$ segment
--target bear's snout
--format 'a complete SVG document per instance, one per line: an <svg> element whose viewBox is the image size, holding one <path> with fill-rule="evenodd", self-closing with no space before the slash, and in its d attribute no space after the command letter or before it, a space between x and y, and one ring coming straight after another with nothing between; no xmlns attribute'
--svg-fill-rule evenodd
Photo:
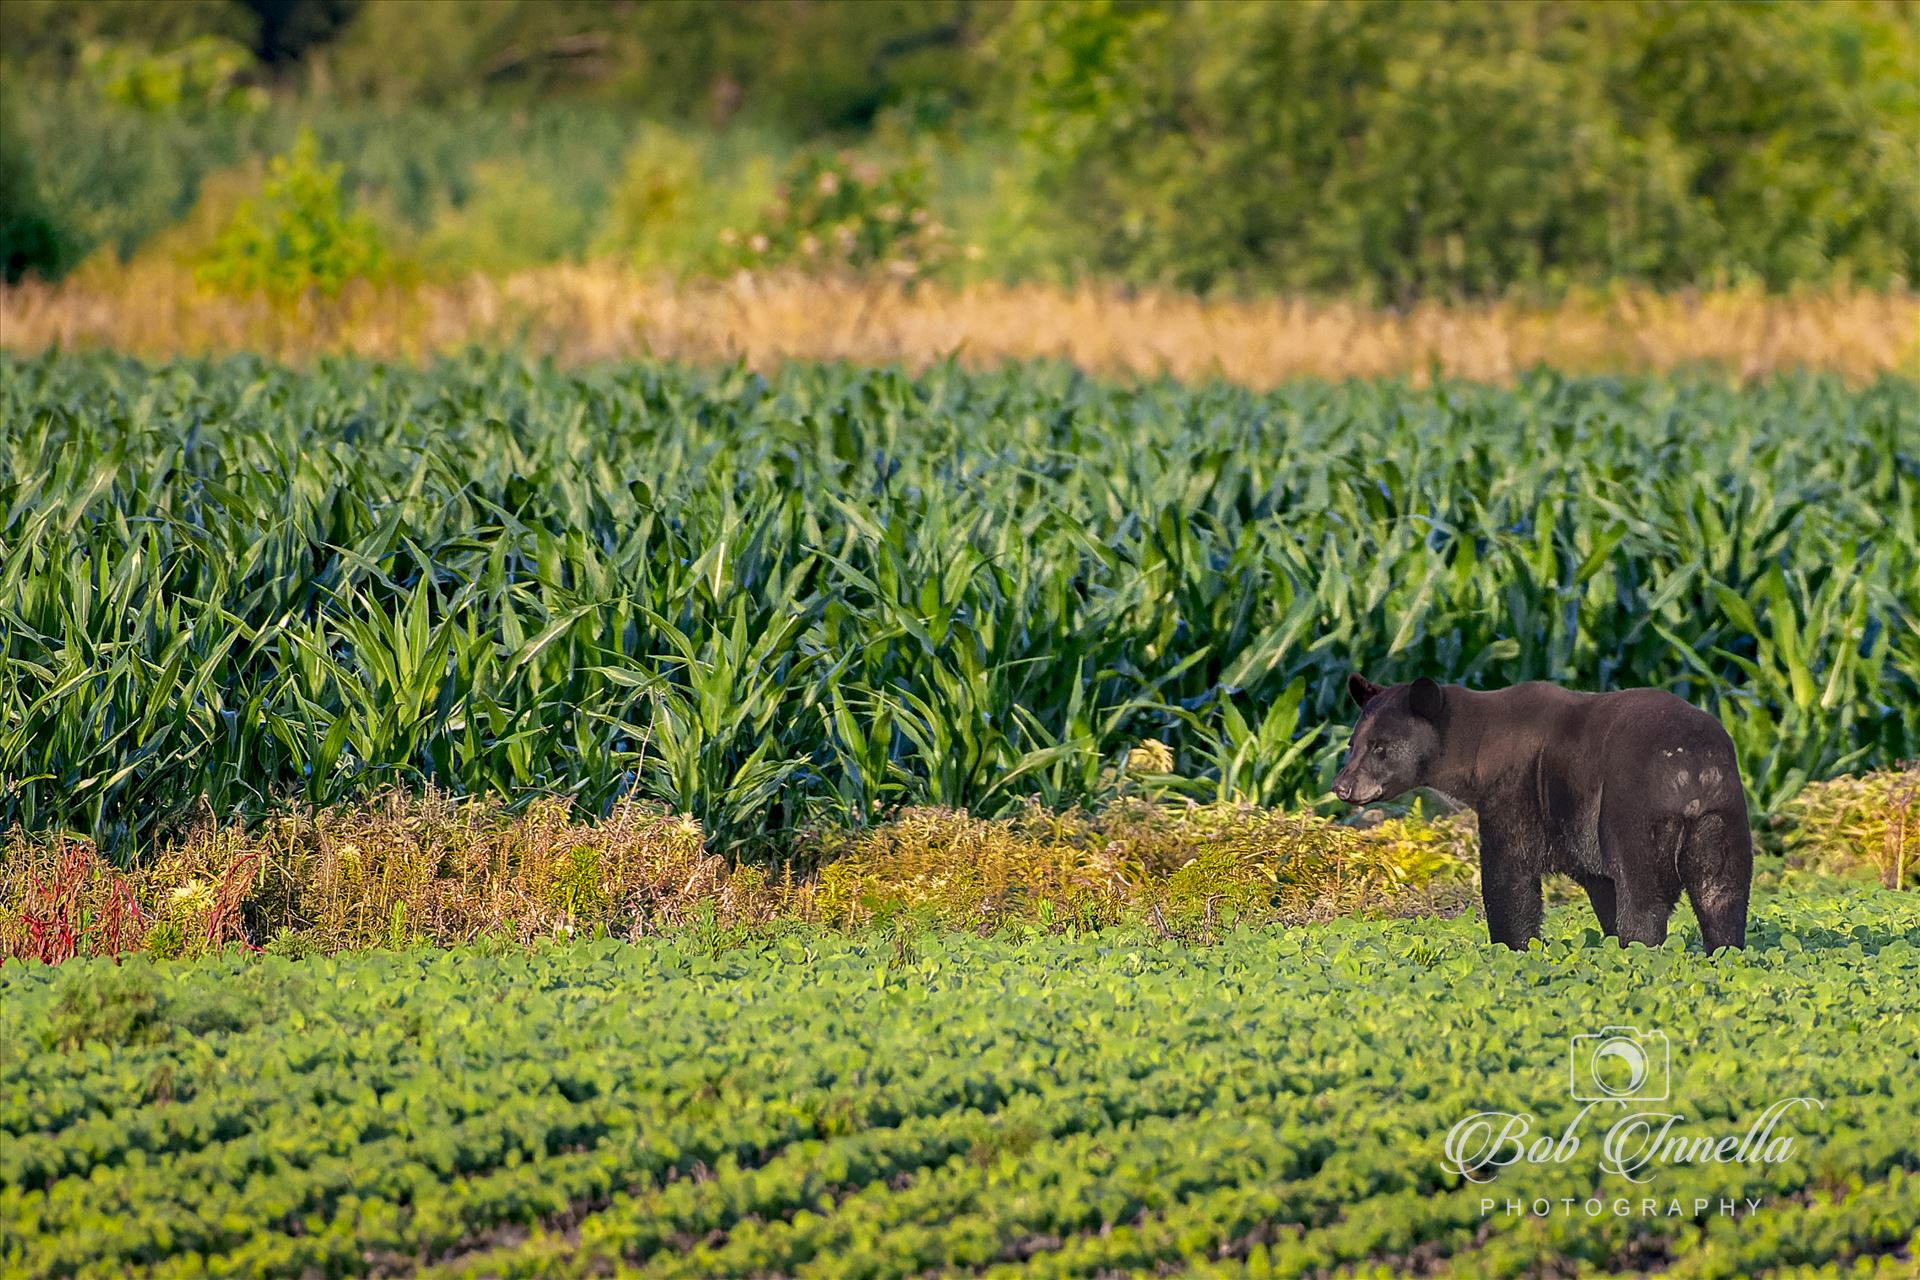
<svg viewBox="0 0 1920 1280"><path fill-rule="evenodd" d="M1333 788L1333 794L1341 801L1349 804L1360 803L1376 798L1380 788L1367 786L1356 779L1344 774L1336 778Z"/></svg>

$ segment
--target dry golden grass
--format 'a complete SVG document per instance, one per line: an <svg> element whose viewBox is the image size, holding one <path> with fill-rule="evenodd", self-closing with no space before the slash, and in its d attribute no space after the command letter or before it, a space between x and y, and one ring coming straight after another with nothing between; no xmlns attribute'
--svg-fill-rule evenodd
<svg viewBox="0 0 1920 1280"><path fill-rule="evenodd" d="M1455 376L1500 383L1537 364L1571 372L1633 372L1712 364L1745 376L1805 367L1865 380L1889 371L1920 375L1920 295L1849 290L1785 298L1740 288L1671 295L1628 289L1576 296L1554 305L1425 303L1400 312L1335 301L1201 299L1173 292L992 284L902 292L855 282L781 278L673 285L610 266L557 266L502 278L357 288L332 301L288 310L206 294L183 266L150 259L126 268L89 268L59 287L31 283L0 291L0 344L21 352L102 347L153 356L251 351L294 361L333 351L409 361L473 345L516 344L575 363L650 355L696 361L741 359L759 368L794 359L842 359L918 366L951 356L976 367L1012 359L1061 358L1099 374L1191 378L1214 376L1261 388L1292 377Z"/></svg>

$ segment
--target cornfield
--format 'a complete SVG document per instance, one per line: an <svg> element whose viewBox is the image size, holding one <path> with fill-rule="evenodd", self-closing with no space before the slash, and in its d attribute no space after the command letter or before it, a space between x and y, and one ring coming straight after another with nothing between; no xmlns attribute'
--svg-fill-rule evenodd
<svg viewBox="0 0 1920 1280"><path fill-rule="evenodd" d="M508 796L564 793L590 813L631 795L695 816L718 852L774 848L808 825L861 823L905 805L953 806L984 815L1133 794L1274 804L1322 796L1345 738L1341 683L1355 666L1382 680L1428 673L1489 687L1538 677L1590 688L1659 684L1713 708L1734 736L1755 799L1773 807L1810 779L1911 756L1920 748L1920 385L1788 375L1740 387L1719 379L1523 377L1509 389L1466 383L1107 384L1057 365L903 371L800 364L771 373L647 363L578 372L479 354L417 370L334 358L300 372L250 359L166 363L59 354L0 361L0 826L72 829L124 855L191 814L246 817L285 800L321 805L395 785Z"/></svg>

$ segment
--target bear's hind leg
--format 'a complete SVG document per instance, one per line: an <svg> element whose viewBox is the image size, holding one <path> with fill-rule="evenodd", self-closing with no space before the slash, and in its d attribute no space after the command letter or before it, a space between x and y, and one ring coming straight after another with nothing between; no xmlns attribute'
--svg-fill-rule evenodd
<svg viewBox="0 0 1920 1280"><path fill-rule="evenodd" d="M1676 900L1651 896L1639 898L1630 892L1621 896L1618 910L1616 935L1622 946L1635 941L1653 947L1663 945L1668 933L1668 922Z"/></svg>
<svg viewBox="0 0 1920 1280"><path fill-rule="evenodd" d="M1612 880L1602 875L1585 873L1577 873L1574 878L1585 889L1603 933L1608 937L1618 936L1615 886Z"/></svg>
<svg viewBox="0 0 1920 1280"><path fill-rule="evenodd" d="M1751 834L1743 820L1732 820L1718 812L1701 815L1687 834L1680 867L1701 929L1704 948L1710 953L1723 947L1744 948L1752 872Z"/></svg>
<svg viewBox="0 0 1920 1280"><path fill-rule="evenodd" d="M1614 878L1617 929L1615 935L1623 946L1633 941L1657 947L1667 938L1669 918L1683 891L1679 869L1684 827L1680 818L1654 818L1635 829L1630 816L1625 826L1603 820L1601 829L1603 865L1620 869Z"/></svg>

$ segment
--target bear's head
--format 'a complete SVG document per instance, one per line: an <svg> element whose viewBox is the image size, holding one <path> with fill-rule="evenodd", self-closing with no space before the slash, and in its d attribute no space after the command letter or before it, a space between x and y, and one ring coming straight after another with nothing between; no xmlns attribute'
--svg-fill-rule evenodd
<svg viewBox="0 0 1920 1280"><path fill-rule="evenodd" d="M1357 672L1348 678L1348 693L1363 710L1351 738L1349 752L1332 788L1340 800L1353 804L1364 804L1397 796L1427 782L1431 765L1440 755L1445 698L1441 686L1425 676L1410 683L1386 687L1375 685Z"/></svg>

